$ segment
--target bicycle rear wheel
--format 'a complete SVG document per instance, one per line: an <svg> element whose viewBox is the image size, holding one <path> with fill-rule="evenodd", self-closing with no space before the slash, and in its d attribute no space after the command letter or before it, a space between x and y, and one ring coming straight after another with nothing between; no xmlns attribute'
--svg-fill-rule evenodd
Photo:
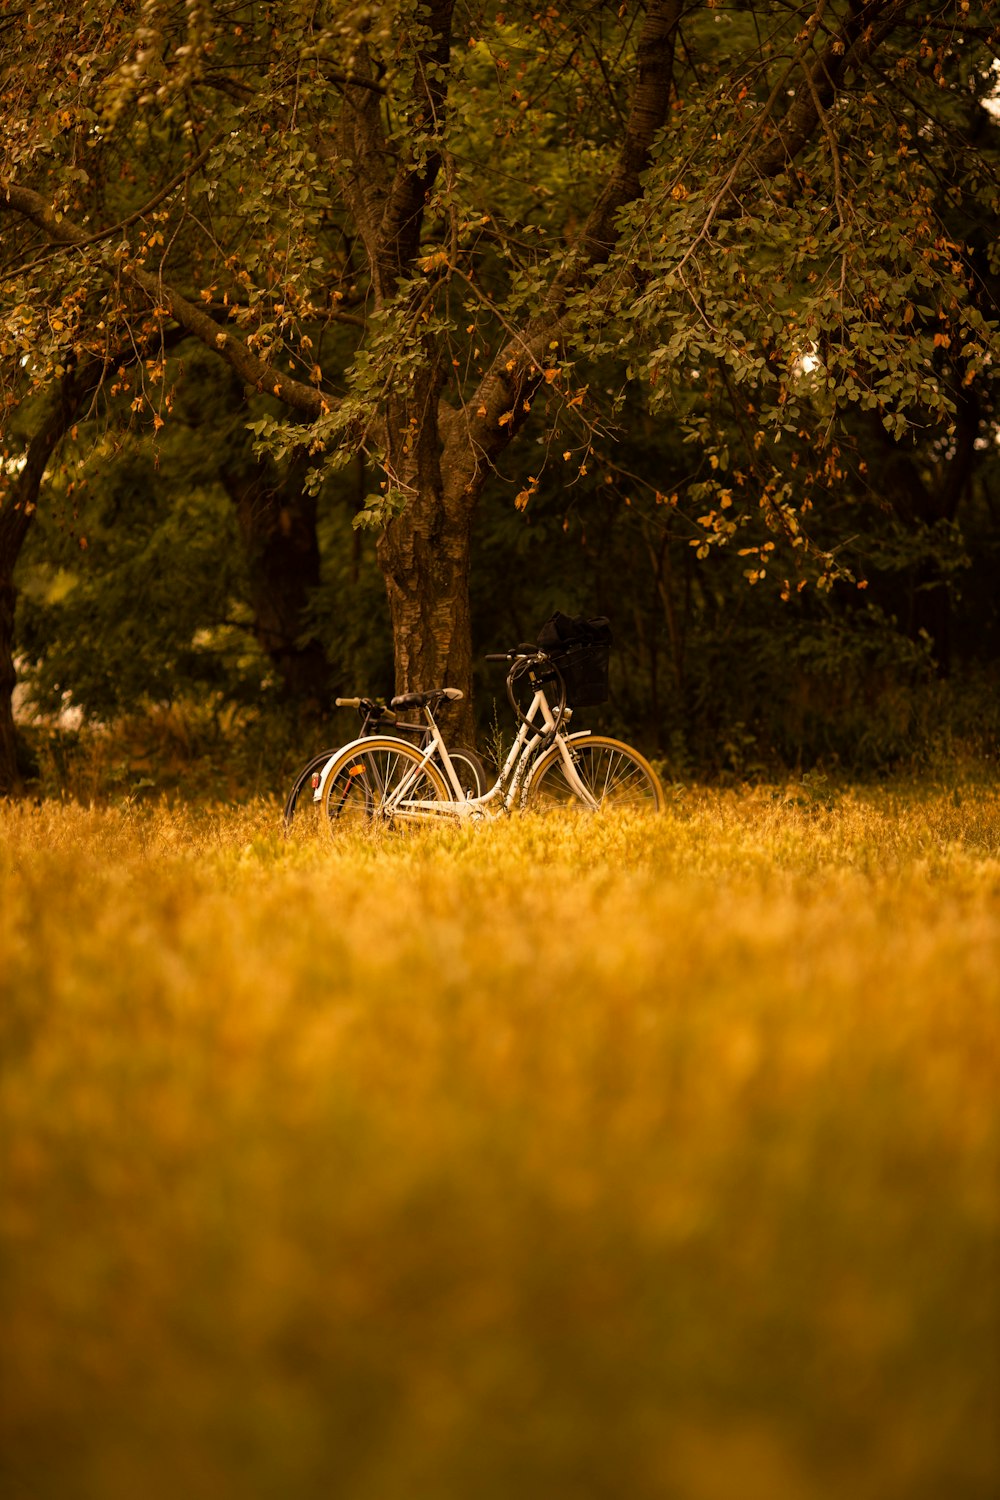
<svg viewBox="0 0 1000 1500"><path fill-rule="evenodd" d="M323 798L323 814L331 833L343 827L401 826L427 817L418 804L451 799L440 772L431 764L422 764L423 755L407 743L389 738L371 737L340 756L329 772Z"/></svg>
<svg viewBox="0 0 1000 1500"><path fill-rule="evenodd" d="M612 738L593 735L566 743L575 774L599 811L609 808L653 812L662 811L664 796L658 777L649 763L639 752ZM553 745L537 764L524 791L522 807L534 811L573 808L580 810L587 806L571 780L558 745Z"/></svg>
<svg viewBox="0 0 1000 1500"><path fill-rule="evenodd" d="M338 747L320 752L312 757L298 772L286 799L283 811L283 828L287 837L294 833L296 838L308 838L314 835L324 820L321 804L315 798L314 777L318 778L325 766L338 751Z"/></svg>
<svg viewBox="0 0 1000 1500"><path fill-rule="evenodd" d="M476 751L465 745L453 748L449 747L449 754L460 781L465 797L479 798L490 788L482 763ZM448 793L449 799L455 794L449 789Z"/></svg>

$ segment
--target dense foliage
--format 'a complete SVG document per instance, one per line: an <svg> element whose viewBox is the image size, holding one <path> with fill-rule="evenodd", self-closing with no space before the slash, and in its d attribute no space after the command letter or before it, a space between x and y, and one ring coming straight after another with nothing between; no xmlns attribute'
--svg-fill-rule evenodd
<svg viewBox="0 0 1000 1500"><path fill-rule="evenodd" d="M190 693L326 704L332 691L392 686L449 679L470 690L474 652L528 636L553 605L610 613L621 643L613 712L681 766L714 768L824 757L877 765L926 743L934 721L982 721L983 692L966 684L996 663L995 415L997 162L991 4L927 8L896 0L682 7L670 0L574 7L454 3L354 5L76 1L59 9L1 4L0 363L5 415L0 531L0 711L12 687L13 567L19 566L21 667L45 705L71 698L94 718Z"/></svg>

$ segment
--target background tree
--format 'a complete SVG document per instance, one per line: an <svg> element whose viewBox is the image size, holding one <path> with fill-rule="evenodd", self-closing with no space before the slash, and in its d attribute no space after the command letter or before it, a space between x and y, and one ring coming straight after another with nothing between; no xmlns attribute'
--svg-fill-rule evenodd
<svg viewBox="0 0 1000 1500"><path fill-rule="evenodd" d="M790 595L815 559L826 583L844 569L837 553L812 540L818 499L840 483L843 414L866 413L900 442L912 425L956 421L955 391L989 380L995 340L988 272L947 233L944 199L979 224L994 196L987 153L961 177L970 119L981 134L990 38L989 6L934 12L902 3L716 6L689 12L668 1L540 11L518 5L230 6L224 11L150 0L140 8L80 3L3 28L6 156L0 178L7 294L3 354L39 381L124 334L175 328L200 342L242 387L263 465L278 465L263 514L261 556L269 557L281 532L265 518L301 510L301 567L280 576L312 579L309 494L354 454L375 478L362 518L376 528L394 635L398 688L449 678L468 689L471 671L470 554L475 510L487 482L516 470L515 447L530 448L517 503L528 508L554 470L581 480L627 419L638 379L700 458L683 500L694 504L697 553L739 542L754 582L770 576L779 549ZM158 425L172 418L163 362L147 367L131 399ZM941 375L941 350L948 351L956 380Z"/></svg>
<svg viewBox="0 0 1000 1500"><path fill-rule="evenodd" d="M77 401L74 376L65 374L34 404L42 409L32 413L34 432L22 447L17 444L5 447L0 485L0 794L20 788L21 774L12 708L12 695L16 680L12 649L16 595L13 582L13 571L37 506L38 495L49 459L68 428Z"/></svg>

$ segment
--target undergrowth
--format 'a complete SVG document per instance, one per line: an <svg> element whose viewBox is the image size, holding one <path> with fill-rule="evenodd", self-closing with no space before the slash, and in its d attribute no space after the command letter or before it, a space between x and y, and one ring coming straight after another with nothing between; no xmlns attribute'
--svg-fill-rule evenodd
<svg viewBox="0 0 1000 1500"><path fill-rule="evenodd" d="M995 787L853 789L810 781L751 790L673 788L659 820L565 817L325 843L284 840L277 805L11 805L0 808L2 1372L0 1488L14 1500L219 1500L446 1500L572 1497L782 1500L986 1500L998 1487L1000 1139L1000 794Z"/></svg>

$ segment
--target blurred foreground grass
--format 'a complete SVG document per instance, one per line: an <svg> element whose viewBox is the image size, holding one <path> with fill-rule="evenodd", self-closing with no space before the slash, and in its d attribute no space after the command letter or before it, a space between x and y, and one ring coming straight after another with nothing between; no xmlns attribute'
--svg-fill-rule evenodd
<svg viewBox="0 0 1000 1500"><path fill-rule="evenodd" d="M772 793L679 793L655 823L571 818L303 848L280 840L276 808L88 811L76 807L0 808L0 956L3 1194L0 1210L0 1491L6 1500L563 1500L961 1500L998 1494L1000 1386L1000 793L844 793L824 803Z"/></svg>

